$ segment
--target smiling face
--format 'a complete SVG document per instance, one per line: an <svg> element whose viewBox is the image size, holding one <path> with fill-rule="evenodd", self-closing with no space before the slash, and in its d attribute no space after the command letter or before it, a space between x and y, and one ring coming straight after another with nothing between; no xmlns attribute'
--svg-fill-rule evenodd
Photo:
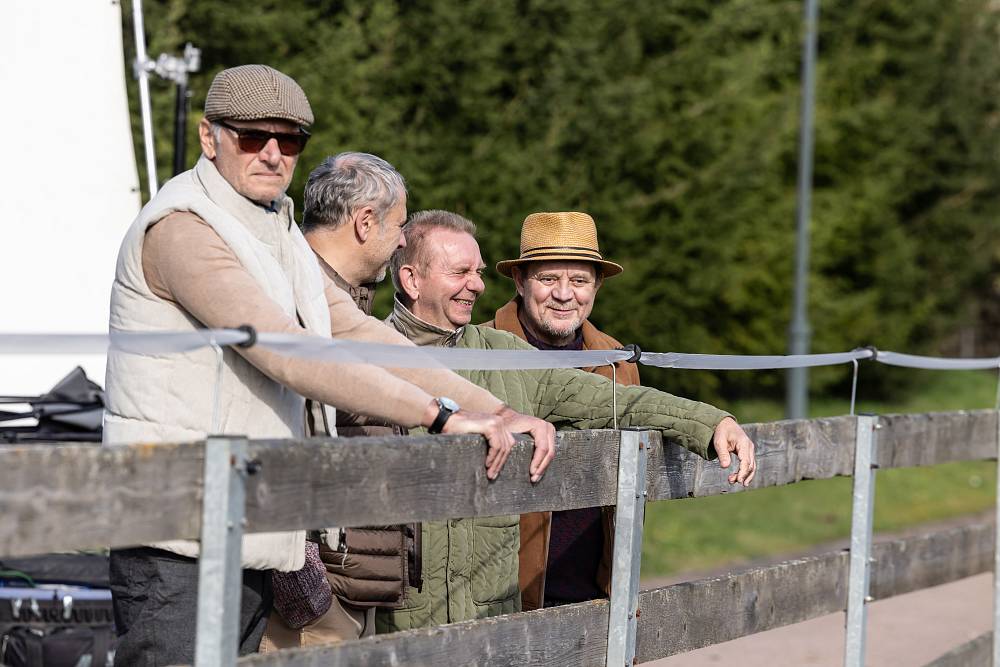
<svg viewBox="0 0 1000 667"><path fill-rule="evenodd" d="M430 230L424 240L423 266L405 267L402 272L404 288L412 301L411 310L417 317L440 328L453 330L470 323L475 302L486 288L481 275L485 268L478 244L473 236L467 233L438 228Z"/></svg>
<svg viewBox="0 0 1000 667"><path fill-rule="evenodd" d="M572 342L583 322L590 315L596 294L602 282L593 263L576 261L540 261L527 263L514 267L512 274L523 303L523 324L534 337L551 345L561 346Z"/></svg>
<svg viewBox="0 0 1000 667"><path fill-rule="evenodd" d="M272 138L259 152L249 153L241 151L238 145L236 132L222 126L215 133L209 120L203 118L198 130L202 150L206 157L213 161L220 174L241 195L259 204L266 206L283 195L291 180L298 157L282 155L278 147L277 140ZM234 127L265 130L272 132L294 134L299 132L299 125L281 120L242 121L232 120L226 123Z"/></svg>

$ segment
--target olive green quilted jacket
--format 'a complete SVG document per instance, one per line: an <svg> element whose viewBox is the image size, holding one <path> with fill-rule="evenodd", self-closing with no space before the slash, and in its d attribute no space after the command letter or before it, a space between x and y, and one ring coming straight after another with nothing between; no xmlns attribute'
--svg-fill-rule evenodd
<svg viewBox="0 0 1000 667"><path fill-rule="evenodd" d="M377 631L382 633L487 617L521 610L518 580L519 521L517 515L498 517L423 523L423 585L420 591L408 586L401 610L377 610ZM600 376L575 369L548 369L504 371L459 371L460 375L487 389L517 411L544 419L561 429L599 429L612 427L612 381ZM709 445L716 426L728 414L709 405L673 396L650 387L617 387L618 427L639 426L655 430L703 457L715 457ZM511 333L469 324L444 344L473 349L535 349ZM415 322L427 326L398 304L389 322L417 343L420 337L407 330Z"/></svg>

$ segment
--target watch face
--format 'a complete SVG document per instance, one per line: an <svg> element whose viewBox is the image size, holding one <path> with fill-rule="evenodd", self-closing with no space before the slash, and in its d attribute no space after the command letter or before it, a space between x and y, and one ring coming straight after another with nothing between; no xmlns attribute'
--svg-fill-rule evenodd
<svg viewBox="0 0 1000 667"><path fill-rule="evenodd" d="M440 406L445 409L451 412L456 412L460 410L460 406L453 400L447 397L440 397L436 400L438 400Z"/></svg>

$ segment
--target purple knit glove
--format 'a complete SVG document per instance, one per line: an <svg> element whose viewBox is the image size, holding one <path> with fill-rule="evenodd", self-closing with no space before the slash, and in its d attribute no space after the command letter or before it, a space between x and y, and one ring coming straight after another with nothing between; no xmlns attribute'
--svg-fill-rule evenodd
<svg viewBox="0 0 1000 667"><path fill-rule="evenodd" d="M326 575L326 568L320 558L318 545L307 540L305 551L305 564L300 570L291 572L272 571L272 579L274 607L292 629L298 629L313 622L327 612L332 603L332 589Z"/></svg>

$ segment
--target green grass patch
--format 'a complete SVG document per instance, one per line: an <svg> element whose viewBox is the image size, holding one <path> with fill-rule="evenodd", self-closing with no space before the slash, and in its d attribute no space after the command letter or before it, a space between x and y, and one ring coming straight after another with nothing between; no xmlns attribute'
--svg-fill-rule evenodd
<svg viewBox="0 0 1000 667"><path fill-rule="evenodd" d="M646 577L663 576L686 571L719 568L736 562L800 551L850 535L851 478L834 478L722 496L652 503L646 506L642 575ZM875 531L896 531L929 521L937 521L986 510L995 505L996 464L991 462L962 462L931 467L880 471L876 476ZM902 401L859 401L858 411L880 413L906 413L987 408L994 406L997 378L992 372L912 372L918 389ZM782 418L782 404L771 401L743 400L724 406L745 422L776 420ZM829 416L849 413L849 400L823 399L813 401L810 412L814 416Z"/></svg>

